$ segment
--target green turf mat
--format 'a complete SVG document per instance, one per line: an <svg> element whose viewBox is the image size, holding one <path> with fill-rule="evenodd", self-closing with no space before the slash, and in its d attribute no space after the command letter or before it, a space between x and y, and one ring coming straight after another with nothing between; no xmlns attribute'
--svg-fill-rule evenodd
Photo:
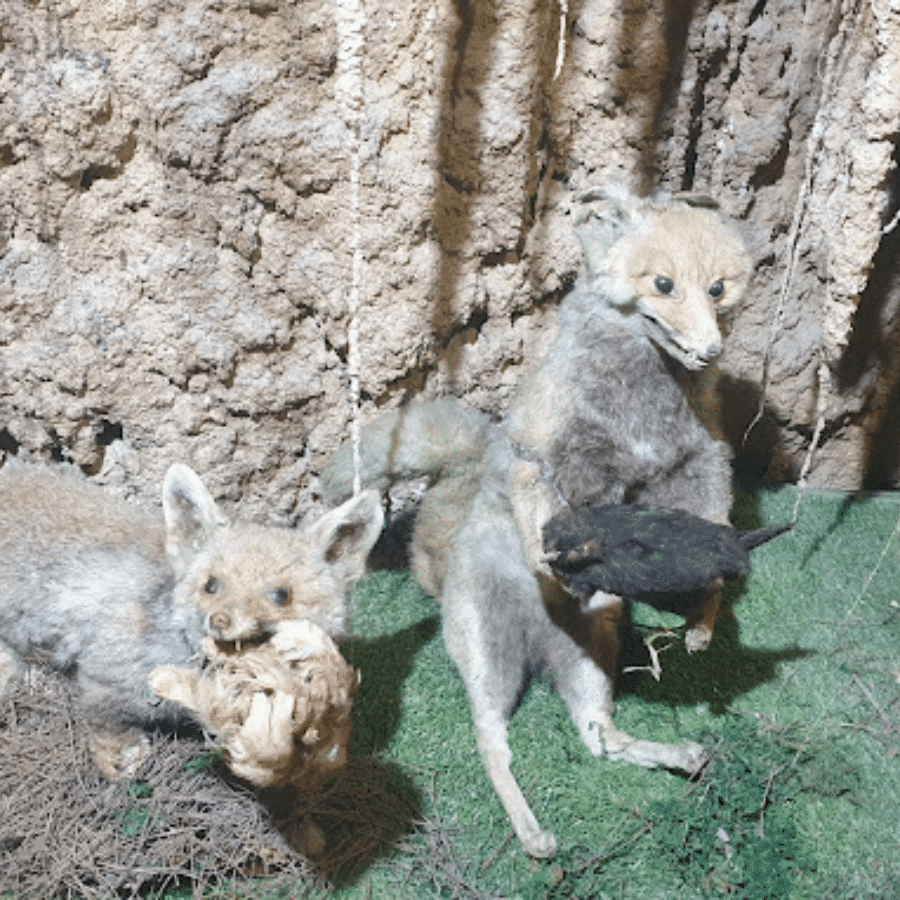
<svg viewBox="0 0 900 900"><path fill-rule="evenodd" d="M699 739L715 751L712 765L697 785L674 775L593 758L584 748L561 701L546 683L535 680L510 724L514 771L540 822L555 832L561 850L552 862L534 862L523 854L478 759L463 687L442 645L438 606L420 593L407 572L377 572L363 579L354 595L354 634L343 650L363 672L350 754L387 760L404 774L397 782L420 814L421 824L401 839L401 847L338 882L334 897L654 898L732 897L887 898L900 895L900 866L896 823L900 798L900 569L900 498L889 494L852 499L835 492L804 492L795 530L754 551L751 576L733 588L709 651L690 657L677 645L662 653L662 680L630 675L619 683L617 724L636 736L669 741ZM739 499L733 518L743 527L790 520L797 492L789 489ZM670 625L681 621L636 605L633 616L638 626Z"/></svg>

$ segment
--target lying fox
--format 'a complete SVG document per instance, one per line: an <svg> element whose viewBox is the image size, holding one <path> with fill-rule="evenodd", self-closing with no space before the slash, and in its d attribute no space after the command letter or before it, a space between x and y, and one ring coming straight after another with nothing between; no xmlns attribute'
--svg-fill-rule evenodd
<svg viewBox="0 0 900 900"><path fill-rule="evenodd" d="M92 749L99 767L110 778L131 774L145 754L146 740L141 728L163 720L178 721L184 711L173 704L151 705L147 681L150 671L161 665L187 666L194 662L205 634L224 644L265 640L277 621L306 618L334 637L342 636L347 625L347 590L363 572L366 557L382 528L382 511L377 493L363 493L326 515L304 532L229 521L191 468L176 463L167 472L162 491L163 515L116 499L71 470L9 462L0 472L0 652L6 650L6 672L0 668L0 691L17 671L23 658L41 661L74 678L92 733Z"/></svg>
<svg viewBox="0 0 900 900"><path fill-rule="evenodd" d="M706 753L695 743L673 746L631 738L613 725L613 680L622 598L598 594L591 599L592 617L608 655L604 669L550 614L560 608L559 587L543 557L541 529L554 512L568 504L641 502L649 506L678 508L724 524L731 505L730 469L725 445L713 440L697 420L671 371L679 366L698 371L720 353L722 339L716 317L739 299L749 276L749 260L740 239L709 204L685 199L640 200L626 193L601 190L586 196L578 229L588 268L561 305L556 336L548 353L524 383L501 424L450 400L413 404L384 415L364 431L359 453L362 482L383 489L391 479L430 475L436 480L418 511L411 549L412 568L424 589L440 599L445 643L465 682L481 758L525 850L534 857L550 857L557 847L553 833L541 828L511 772L506 724L530 672L548 668L586 745L596 755L693 773L704 763ZM322 474L322 493L333 498L350 493L350 451L343 447ZM718 597L716 590L689 621L688 649L703 649L711 637Z"/></svg>

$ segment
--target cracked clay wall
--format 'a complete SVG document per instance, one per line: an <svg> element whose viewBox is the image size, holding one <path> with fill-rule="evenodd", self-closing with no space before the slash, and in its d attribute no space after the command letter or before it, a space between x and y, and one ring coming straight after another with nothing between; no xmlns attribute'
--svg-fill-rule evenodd
<svg viewBox="0 0 900 900"><path fill-rule="evenodd" d="M713 193L742 224L759 267L721 359L724 422L744 473L776 480L795 477L817 420L824 425L810 480L843 487L896 485L898 478L898 317L896 150L900 119L900 8L892 2L701 0L552 0L409 0L300 0L8 0L0 8L0 450L27 458L68 459L127 494L155 498L164 470L175 459L195 465L217 495L270 522L294 522L316 501L316 470L349 429L348 310L358 301L362 414L417 394L454 393L491 412L501 412L526 360L541 349L558 300L581 266L567 218L572 194L610 176L640 187ZM565 26L563 67L555 78L562 12Z"/></svg>

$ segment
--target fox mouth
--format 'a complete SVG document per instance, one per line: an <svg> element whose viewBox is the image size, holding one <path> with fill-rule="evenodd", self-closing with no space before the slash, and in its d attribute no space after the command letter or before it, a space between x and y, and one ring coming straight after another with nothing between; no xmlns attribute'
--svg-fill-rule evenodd
<svg viewBox="0 0 900 900"><path fill-rule="evenodd" d="M689 346L681 335L658 317L653 309L639 303L639 309L647 328L647 336L666 354L691 371L700 371L721 354L721 342L717 341L702 350Z"/></svg>
<svg viewBox="0 0 900 900"><path fill-rule="evenodd" d="M215 622L209 619L206 624L206 633L214 642L219 651L226 654L237 653L250 647L260 646L268 642L277 629L272 623L261 621L246 624L241 628L217 626Z"/></svg>
<svg viewBox="0 0 900 900"><path fill-rule="evenodd" d="M686 368L691 371L699 371L705 368L711 360L715 358L718 354L703 355L693 349L684 348L676 344L667 344L663 349Z"/></svg>

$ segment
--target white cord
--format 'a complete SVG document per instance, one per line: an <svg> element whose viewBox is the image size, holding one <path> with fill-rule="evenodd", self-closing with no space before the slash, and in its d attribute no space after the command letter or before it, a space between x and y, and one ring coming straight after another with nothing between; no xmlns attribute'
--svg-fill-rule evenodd
<svg viewBox="0 0 900 900"><path fill-rule="evenodd" d="M343 96L351 116L351 125L355 146L351 157L350 180L351 194L350 213L352 232L352 256L351 281L348 299L348 371L350 384L351 436L353 467L353 494L358 494L361 489L360 446L360 379L359 324L360 297L363 277L363 255L360 210L360 189L362 162L363 64L365 33L365 13L361 0L334 0L335 18L339 38L337 92Z"/></svg>
<svg viewBox="0 0 900 900"><path fill-rule="evenodd" d="M560 21L558 42L557 55L553 79L555 80L559 75L561 71L565 57L568 7L568 0L559 0L560 6Z"/></svg>

